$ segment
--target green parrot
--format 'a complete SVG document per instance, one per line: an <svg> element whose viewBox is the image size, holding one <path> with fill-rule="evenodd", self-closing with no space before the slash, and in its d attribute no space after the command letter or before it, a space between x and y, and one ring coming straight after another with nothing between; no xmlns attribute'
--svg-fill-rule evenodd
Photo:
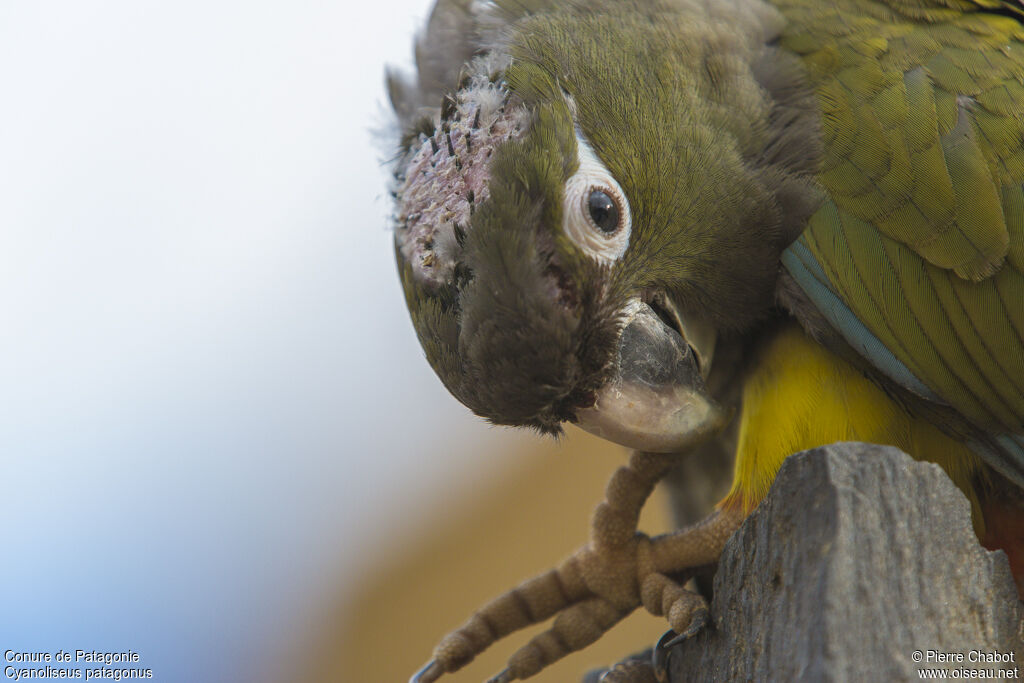
<svg viewBox="0 0 1024 683"><path fill-rule="evenodd" d="M395 251L408 309L428 361L455 398L489 421L556 434L569 422L637 451L614 476L593 518L592 541L564 563L497 598L443 640L415 681L425 683L457 669L501 636L555 615L554 624L513 655L495 682L526 678L570 651L585 647L638 605L666 618L678 638L693 634L707 620L707 603L679 583L693 569L714 565L727 539L767 492L783 460L794 452L846 439L888 444L941 465L970 501L976 530L985 547L1004 549L1024 595L1024 13L1016 2L991 0L605 0L583 3L548 0L439 0L417 45L415 77L389 76L389 93L402 131L393 168ZM636 530L637 516L648 494L680 455L728 437L736 445L732 489L704 521L652 539Z"/></svg>

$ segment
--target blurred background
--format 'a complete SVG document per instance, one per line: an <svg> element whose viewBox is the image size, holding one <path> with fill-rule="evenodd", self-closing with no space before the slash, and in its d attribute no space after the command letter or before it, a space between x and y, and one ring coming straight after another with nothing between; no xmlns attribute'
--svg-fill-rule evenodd
<svg viewBox="0 0 1024 683"><path fill-rule="evenodd" d="M410 65L412 35L428 14L428 0L365 3L312 1L7 0L0 4L0 579L0 651L135 650L158 682L401 681L427 659L434 643L481 602L561 559L586 540L589 515L624 451L575 432L559 443L485 425L449 397L424 360L405 312L393 264L386 191L386 145L375 145L373 132L389 123L382 89L384 64ZM664 630L663 622L637 614L600 648L573 657L538 681L576 681L584 669L646 646ZM449 680L475 682L497 672L519 638ZM646 522L653 532L666 525L663 505L653 504Z"/></svg>

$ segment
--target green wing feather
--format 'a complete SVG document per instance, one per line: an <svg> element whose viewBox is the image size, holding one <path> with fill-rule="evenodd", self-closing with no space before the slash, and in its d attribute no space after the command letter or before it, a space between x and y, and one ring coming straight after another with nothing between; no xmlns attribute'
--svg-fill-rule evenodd
<svg viewBox="0 0 1024 683"><path fill-rule="evenodd" d="M1020 9L1014 3L910 0L827 2L802 0L776 2L790 23L781 45L800 55L812 78L823 118L825 156L819 179L828 196L799 240L821 266L829 285L865 327L923 383L981 429L995 433L1024 434L1024 120L1024 28L1013 14Z"/></svg>

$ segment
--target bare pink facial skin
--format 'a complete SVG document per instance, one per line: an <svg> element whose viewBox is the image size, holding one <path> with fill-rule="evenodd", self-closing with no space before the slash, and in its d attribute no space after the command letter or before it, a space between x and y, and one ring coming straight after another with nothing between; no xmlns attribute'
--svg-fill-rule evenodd
<svg viewBox="0 0 1024 683"><path fill-rule="evenodd" d="M415 278L428 286L439 286L452 280L462 239L470 228L470 218L476 205L489 197L488 189L490 157L498 144L519 136L525 128L527 115L523 107L508 106L508 94L504 87L483 77L475 77L470 84L452 97L454 104L444 107L447 117L443 120L438 112L431 137L421 134L418 143L413 143L404 171L398 175L396 240L403 256L412 266Z"/></svg>

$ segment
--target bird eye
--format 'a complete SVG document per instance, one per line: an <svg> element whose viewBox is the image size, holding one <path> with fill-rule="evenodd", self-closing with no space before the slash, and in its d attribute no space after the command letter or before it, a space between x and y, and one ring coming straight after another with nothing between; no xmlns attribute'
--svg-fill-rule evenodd
<svg viewBox="0 0 1024 683"><path fill-rule="evenodd" d="M590 218L596 227L605 233L610 235L617 231L620 226L620 212L614 200L604 191L600 189L592 189L587 198L587 208Z"/></svg>
<svg viewBox="0 0 1024 683"><path fill-rule="evenodd" d="M619 259L628 247L631 228L631 220L629 204L619 184L600 160L584 138L577 131L578 169L565 183L565 208L563 229L577 247L596 260L609 263Z"/></svg>

